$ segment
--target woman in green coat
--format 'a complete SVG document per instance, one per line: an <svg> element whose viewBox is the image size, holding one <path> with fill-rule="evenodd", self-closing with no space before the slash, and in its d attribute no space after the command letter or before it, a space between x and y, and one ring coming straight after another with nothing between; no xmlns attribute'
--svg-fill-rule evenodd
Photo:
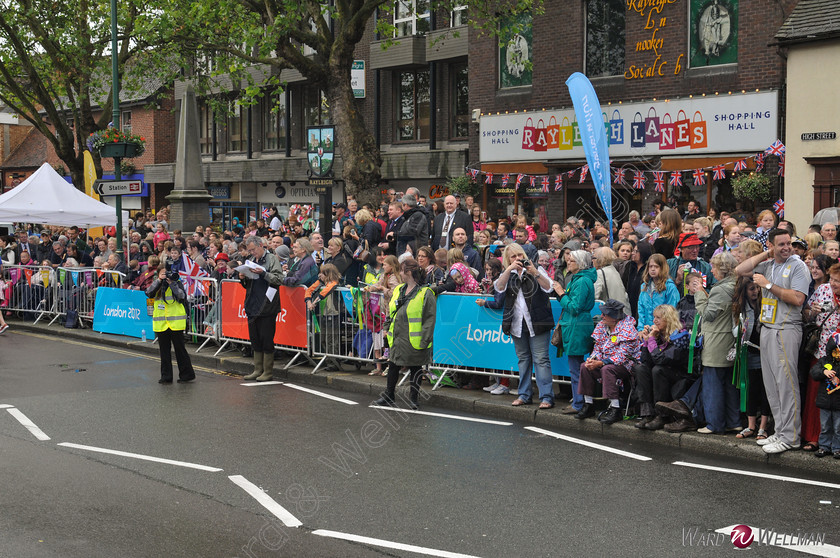
<svg viewBox="0 0 840 558"><path fill-rule="evenodd" d="M568 357L569 368L573 398L572 404L563 409L562 414L575 414L583 407L584 399L578 392L578 384L585 355L593 349L592 335L594 328L591 312L595 304L594 285L597 279L596 270L592 268L591 254L584 250L576 250L565 254L567 275L566 289L558 282L554 282L554 289L562 310L559 322L562 333L564 354Z"/></svg>

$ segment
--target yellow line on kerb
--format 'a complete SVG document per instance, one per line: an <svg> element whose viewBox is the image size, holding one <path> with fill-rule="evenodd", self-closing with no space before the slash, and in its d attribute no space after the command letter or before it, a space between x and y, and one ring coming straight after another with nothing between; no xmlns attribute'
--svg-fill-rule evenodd
<svg viewBox="0 0 840 558"><path fill-rule="evenodd" d="M69 344L90 348L91 343L46 335L38 333L20 331L8 332L18 335L22 335L54 341L58 341ZM96 345L97 349L114 353L122 354L155 361L159 360L158 356L147 355L139 352L126 350L104 345ZM193 369L199 370L218 375L233 377L241 377L241 375L234 374L220 370L193 365Z"/></svg>

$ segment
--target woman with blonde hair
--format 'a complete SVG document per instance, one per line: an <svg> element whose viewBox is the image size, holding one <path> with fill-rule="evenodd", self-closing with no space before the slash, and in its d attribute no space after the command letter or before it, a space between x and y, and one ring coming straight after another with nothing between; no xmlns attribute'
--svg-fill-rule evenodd
<svg viewBox="0 0 840 558"><path fill-rule="evenodd" d="M732 252L739 264L744 261L764 251L763 246L755 240L751 239L746 239L741 242L736 249L732 251Z"/></svg>
<svg viewBox="0 0 840 558"><path fill-rule="evenodd" d="M680 299L679 292L674 282L669 275L669 267L665 258L662 254L654 254L647 260L638 302L638 311L639 317L637 328L643 338L649 334L654 323L653 309L663 304L676 306Z"/></svg>
<svg viewBox="0 0 840 558"><path fill-rule="evenodd" d="M822 246L823 240L822 236L818 233L814 232L806 234L803 240L807 243L809 250L818 250Z"/></svg>
<svg viewBox="0 0 840 558"><path fill-rule="evenodd" d="M658 401L671 401L681 398L695 380L687 372L688 351L690 344L690 332L683 328L677 309L664 303L653 310L653 326L642 340L641 361L633 367L640 406L639 413L642 419L634 426L641 429L660 430L669 419L655 411L654 404Z"/></svg>

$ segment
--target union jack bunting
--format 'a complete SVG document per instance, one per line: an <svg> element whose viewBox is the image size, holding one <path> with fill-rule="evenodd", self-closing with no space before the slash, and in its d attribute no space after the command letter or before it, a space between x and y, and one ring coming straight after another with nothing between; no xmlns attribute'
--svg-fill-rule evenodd
<svg viewBox="0 0 840 558"><path fill-rule="evenodd" d="M778 139L772 143L765 151L766 154L774 155L780 157L784 155L785 151L785 145Z"/></svg>
<svg viewBox="0 0 840 558"><path fill-rule="evenodd" d="M745 158L735 162L734 170L735 172L745 170L747 169L747 163Z"/></svg>
<svg viewBox="0 0 840 558"><path fill-rule="evenodd" d="M506 187L510 179L510 175L509 173L505 173L503 174L502 175L502 182L501 184L502 188Z"/></svg>
<svg viewBox="0 0 840 558"><path fill-rule="evenodd" d="M653 171L654 179L655 191L661 193L665 192L665 176L664 178L665 171Z"/></svg>
<svg viewBox="0 0 840 558"><path fill-rule="evenodd" d="M780 217L778 218L783 218L784 216L784 200L780 198L780 199L775 202L773 206L773 209L775 213Z"/></svg>
<svg viewBox="0 0 840 558"><path fill-rule="evenodd" d="M674 171L670 173L669 185L673 188L679 187L683 186L682 173L681 171Z"/></svg>
<svg viewBox="0 0 840 558"><path fill-rule="evenodd" d="M765 157L766 157L764 153L760 153L755 156L756 166L756 172L761 172L764 168L765 161Z"/></svg>
<svg viewBox="0 0 840 558"><path fill-rule="evenodd" d="M541 192L549 192L550 180L549 176L545 175L544 177L543 175L541 182L542 186L541 190L543 191Z"/></svg>
<svg viewBox="0 0 840 558"><path fill-rule="evenodd" d="M567 172L567 176L570 178L572 178L574 175L576 171L575 170L571 170Z"/></svg>
<svg viewBox="0 0 840 558"><path fill-rule="evenodd" d="M479 172L478 169L469 169L469 174L472 180L476 180Z"/></svg>
<svg viewBox="0 0 840 558"><path fill-rule="evenodd" d="M485 174L485 183L488 184L492 184L493 178L494 177L493 173L487 172Z"/></svg>
<svg viewBox="0 0 840 558"><path fill-rule="evenodd" d="M625 175L626 169L622 168L616 168L614 171L614 183L617 185L627 186Z"/></svg>
<svg viewBox="0 0 840 558"><path fill-rule="evenodd" d="M554 187L555 191L560 191L562 188L562 173L556 176L555 181Z"/></svg>
<svg viewBox="0 0 840 558"><path fill-rule="evenodd" d="M644 172L640 171L634 171L634 188L636 189L643 190L645 186L646 180Z"/></svg>
<svg viewBox="0 0 840 558"><path fill-rule="evenodd" d="M582 166L580 176L579 183L583 183L585 181L588 174L589 169L588 165L584 165Z"/></svg>
<svg viewBox="0 0 840 558"><path fill-rule="evenodd" d="M694 181L695 185L701 186L706 184L706 178L704 169L695 169L693 172Z"/></svg>
<svg viewBox="0 0 840 558"><path fill-rule="evenodd" d="M526 177L526 175L522 174L518 174L516 180L515 184L515 188L518 190L522 182Z"/></svg>
<svg viewBox="0 0 840 558"><path fill-rule="evenodd" d="M530 177L530 183L531 187L534 187L536 185L536 181L537 177L538 176L532 175Z"/></svg>
<svg viewBox="0 0 840 558"><path fill-rule="evenodd" d="M184 269L178 272L184 283L187 296L196 296L196 294L206 295L202 282L195 280L201 277L209 277L209 274L202 269L189 258L186 253L182 253L182 261Z"/></svg>
<svg viewBox="0 0 840 558"><path fill-rule="evenodd" d="M718 165L713 167L713 173L714 171L713 178L715 180L725 180L726 176L725 165Z"/></svg>
<svg viewBox="0 0 840 558"><path fill-rule="evenodd" d="M786 156L782 155L779 160L779 166L778 175L782 177L786 176L785 175L785 157Z"/></svg>
<svg viewBox="0 0 840 558"><path fill-rule="evenodd" d="M270 211L268 207L266 207L262 209L261 214L262 218L267 219L270 217Z"/></svg>

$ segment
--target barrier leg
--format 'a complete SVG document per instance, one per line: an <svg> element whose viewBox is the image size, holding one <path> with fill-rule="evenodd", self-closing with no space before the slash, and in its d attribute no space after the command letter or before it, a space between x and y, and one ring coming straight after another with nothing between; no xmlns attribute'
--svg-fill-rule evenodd
<svg viewBox="0 0 840 558"><path fill-rule="evenodd" d="M226 340L214 354L214 356L218 356L221 352L223 352L225 348L229 343L230 342Z"/></svg>
<svg viewBox="0 0 840 558"><path fill-rule="evenodd" d="M324 363L327 359L329 357L325 356L321 358L321 359L314 368L311 373L311 374L315 374L318 370Z"/></svg>
<svg viewBox="0 0 840 558"><path fill-rule="evenodd" d="M208 337L205 340L196 351L196 354L202 350L211 340L213 339Z"/></svg>
<svg viewBox="0 0 840 558"><path fill-rule="evenodd" d="M397 386L398 387L402 386L403 384L410 375L410 370L407 369L407 370L398 383Z"/></svg>
<svg viewBox="0 0 840 558"><path fill-rule="evenodd" d="M441 373L441 374L434 386L433 385L432 391L439 389L440 384L449 372L451 370L447 369L444 369Z"/></svg>
<svg viewBox="0 0 840 558"><path fill-rule="evenodd" d="M291 366L295 364L302 354L303 353L299 352L294 355L294 356L283 368L284 370L288 370Z"/></svg>

